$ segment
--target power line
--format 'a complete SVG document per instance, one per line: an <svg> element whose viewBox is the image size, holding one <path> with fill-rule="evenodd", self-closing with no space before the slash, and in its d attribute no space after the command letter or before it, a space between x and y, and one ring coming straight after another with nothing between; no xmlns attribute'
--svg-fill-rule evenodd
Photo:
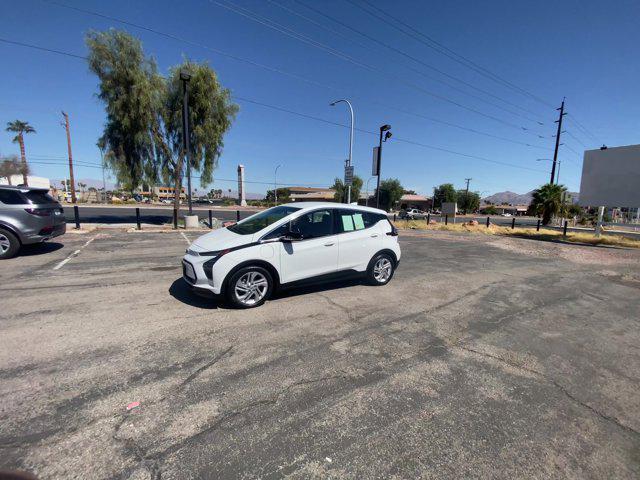
<svg viewBox="0 0 640 480"><path fill-rule="evenodd" d="M371 41L441 74L462 84L468 87L499 100L507 104L528 112L534 114L526 109L510 102L461 79L445 72L403 51L383 42L378 39L358 30L347 24L299 0L293 0L304 7L328 19L333 22L366 38ZM468 92L440 79L430 76L419 70L398 62L393 62L429 79L440 83L459 92L512 114L521 117L543 126L544 123L530 117L506 108L493 102L487 100L477 95ZM377 50L354 39L338 31L320 23L273 0L267 0L272 4L323 29L348 40L364 48L377 54Z"/></svg>
<svg viewBox="0 0 640 480"><path fill-rule="evenodd" d="M247 59L226 53L206 45L191 41L178 36L121 19L96 12L71 6L55 1L50 1L51 4L89 15L107 19L120 23L168 38L172 40L181 42L207 50L225 57L276 73L293 78L297 79L315 86L338 92L343 91L339 88L325 84L291 72L276 68ZM445 125L489 137L529 147L547 149L547 147L545 147L515 140L484 132L450 122L444 121L375 100L370 100L370 102L381 106L387 108ZM537 135L538 138L544 138L543 136ZM26 44L21 44L24 46L31 46ZM530 133L525 129L525 133Z"/></svg>
<svg viewBox="0 0 640 480"><path fill-rule="evenodd" d="M589 136L594 139L597 143L600 143L599 139L590 131L576 119L574 115L570 114L569 115L569 119L585 134Z"/></svg>
<svg viewBox="0 0 640 480"><path fill-rule="evenodd" d="M471 154L467 154L444 148L421 143L411 140L394 137L394 140L439 151L469 158L472 158L496 164L534 171L542 171L540 170L531 168L505 162L502 162ZM243 101L302 117L345 128L350 128L346 125L299 112L297 112L273 105L271 105L246 98L234 95L234 98ZM360 132L374 135L378 135L377 132L356 128ZM39 47L27 44L20 45L31 48L41 49ZM82 57L75 55L71 55L75 57L86 60L86 57ZM64 52L52 51L55 53L65 54ZM0 37L0 41L4 40Z"/></svg>
<svg viewBox="0 0 640 480"><path fill-rule="evenodd" d="M361 0L370 8L366 8L352 0L347 0L348 2L357 7L386 24L423 44L441 54L464 66L473 70L483 76L512 89L541 103L549 107L553 107L553 105L537 96L518 86L450 49L427 35L423 33L384 10L385 18L369 9L379 10L366 0ZM396 22L409 30L409 32L391 23L385 17L391 18ZM423 38L429 41L424 41Z"/></svg>
<svg viewBox="0 0 640 480"><path fill-rule="evenodd" d="M566 133L576 141L584 147L587 148L587 146L578 138L570 131L566 130L565 133Z"/></svg>
<svg viewBox="0 0 640 480"><path fill-rule="evenodd" d="M531 168L515 164L495 160L471 154L467 154L442 147L438 147L407 139L400 138L393 136L394 141L405 143L426 148L456 155L488 162L496 164L538 172L544 172L543 170ZM256 101L236 96L237 99L243 101L294 115L328 124L345 128L350 128L348 125L332 121L311 115ZM371 131L359 128L354 128L359 132L377 136L379 132Z"/></svg>
<svg viewBox="0 0 640 480"><path fill-rule="evenodd" d="M391 78L407 86L423 93L427 95L489 119L527 133L535 135L530 129L504 120L495 116L483 112L479 110L425 89L398 76L387 72L379 68L360 61L338 50L310 38L274 21L255 13L248 9L238 6L227 0L226 5L216 0L208 0L212 3L237 14L285 35L326 52L343 60L365 69Z"/></svg>

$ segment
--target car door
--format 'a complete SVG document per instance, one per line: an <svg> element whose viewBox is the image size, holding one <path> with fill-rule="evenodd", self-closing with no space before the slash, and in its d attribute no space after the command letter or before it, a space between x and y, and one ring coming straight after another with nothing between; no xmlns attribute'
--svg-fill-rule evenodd
<svg viewBox="0 0 640 480"><path fill-rule="evenodd" d="M380 214L350 209L340 209L337 213L337 224L339 245L338 264L340 270L352 269L363 272L367 267L370 260L382 247L382 233L378 222L385 217Z"/></svg>
<svg viewBox="0 0 640 480"><path fill-rule="evenodd" d="M338 244L335 230L334 209L326 208L306 212L291 221L291 229L303 237L299 240L279 243L280 247L281 282L286 283L313 277L334 272L338 269Z"/></svg>

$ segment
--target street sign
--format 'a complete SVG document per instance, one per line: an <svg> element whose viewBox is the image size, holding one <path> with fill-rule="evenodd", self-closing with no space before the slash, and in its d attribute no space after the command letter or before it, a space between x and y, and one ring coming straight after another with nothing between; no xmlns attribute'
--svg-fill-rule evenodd
<svg viewBox="0 0 640 480"><path fill-rule="evenodd" d="M372 170L372 176L378 176L379 174L379 147L374 147L373 149Z"/></svg>
<svg viewBox="0 0 640 480"><path fill-rule="evenodd" d="M351 186L353 182L353 178L354 168L353 166L345 166L345 173L344 182L346 186Z"/></svg>

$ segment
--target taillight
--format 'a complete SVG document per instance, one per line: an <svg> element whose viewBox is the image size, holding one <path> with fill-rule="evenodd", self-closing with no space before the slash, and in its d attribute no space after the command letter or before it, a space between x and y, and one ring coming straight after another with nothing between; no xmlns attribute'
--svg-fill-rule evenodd
<svg viewBox="0 0 640 480"><path fill-rule="evenodd" d="M43 217L50 216L52 210L48 209L33 208L29 208L24 210L30 214Z"/></svg>

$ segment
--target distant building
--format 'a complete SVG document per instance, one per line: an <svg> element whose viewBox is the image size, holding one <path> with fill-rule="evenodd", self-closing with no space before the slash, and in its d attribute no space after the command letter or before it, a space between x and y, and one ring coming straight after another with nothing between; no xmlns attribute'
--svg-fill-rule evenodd
<svg viewBox="0 0 640 480"><path fill-rule="evenodd" d="M429 210L432 206L432 198L421 195L415 194L403 194L398 204L398 208L402 209L406 209L415 208L421 210Z"/></svg>
<svg viewBox="0 0 640 480"><path fill-rule="evenodd" d="M297 187L286 187L290 192L290 198L292 202L313 201L334 201L335 190L325 188L303 187Z"/></svg>
<svg viewBox="0 0 640 480"><path fill-rule="evenodd" d="M142 191L140 191L140 195L148 197L155 197L159 200L175 200L175 187L159 186L153 186L143 185ZM181 188L180 199L186 199L186 191L184 187Z"/></svg>
<svg viewBox="0 0 640 480"><path fill-rule="evenodd" d="M33 176L27 176L28 186L32 187L45 188L50 189L51 186L49 178ZM21 174L16 175L12 175L9 182L6 177L0 177L0 185L6 185L21 186L23 183L23 178Z"/></svg>
<svg viewBox="0 0 640 480"><path fill-rule="evenodd" d="M485 205L480 208L480 212L483 213L487 210L492 210L501 215L506 213L510 214L514 216L521 216L526 215L528 209L528 205Z"/></svg>

